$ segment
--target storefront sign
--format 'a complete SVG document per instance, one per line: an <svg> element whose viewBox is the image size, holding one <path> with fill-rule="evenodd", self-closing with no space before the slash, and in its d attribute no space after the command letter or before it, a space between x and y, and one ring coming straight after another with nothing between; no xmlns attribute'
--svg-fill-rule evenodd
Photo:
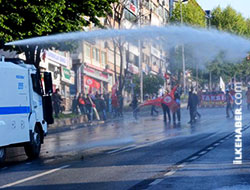
<svg viewBox="0 0 250 190"><path fill-rule="evenodd" d="M108 77L109 76L104 74L100 71L99 71L89 68L85 67L84 70L84 74L88 76L92 77L105 82L109 82Z"/></svg>
<svg viewBox="0 0 250 190"><path fill-rule="evenodd" d="M61 79L62 81L70 84L74 84L74 80L75 76L74 78L74 72L64 67L62 67L61 72L62 78Z"/></svg>
<svg viewBox="0 0 250 190"><path fill-rule="evenodd" d="M84 84L88 86L93 88L100 89L101 86L99 82L90 77L86 76L84 76Z"/></svg>
<svg viewBox="0 0 250 190"><path fill-rule="evenodd" d="M45 55L42 56L47 56L45 57L60 64L64 66L67 66L68 61L66 57L60 55L52 51L45 51Z"/></svg>
<svg viewBox="0 0 250 190"><path fill-rule="evenodd" d="M137 15L138 10L137 9L137 8L134 4L129 1L128 0L126 7L129 11L135 15Z"/></svg>

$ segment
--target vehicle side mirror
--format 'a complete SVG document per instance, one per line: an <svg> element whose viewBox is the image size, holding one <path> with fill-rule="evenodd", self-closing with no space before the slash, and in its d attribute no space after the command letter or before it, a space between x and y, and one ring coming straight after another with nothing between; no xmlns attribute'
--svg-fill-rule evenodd
<svg viewBox="0 0 250 190"><path fill-rule="evenodd" d="M46 94L50 94L54 92L53 91L52 78L51 73L48 72L44 72L44 78L45 92Z"/></svg>

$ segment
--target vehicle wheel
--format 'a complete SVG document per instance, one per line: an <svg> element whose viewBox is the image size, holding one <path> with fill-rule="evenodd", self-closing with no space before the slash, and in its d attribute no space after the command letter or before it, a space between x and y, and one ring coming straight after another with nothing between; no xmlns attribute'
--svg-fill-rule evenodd
<svg viewBox="0 0 250 190"><path fill-rule="evenodd" d="M0 148L0 163L4 162L4 161L6 157L6 152L5 148Z"/></svg>
<svg viewBox="0 0 250 190"><path fill-rule="evenodd" d="M33 135L31 139L32 139L32 142L30 142L26 145L24 146L26 155L31 159L35 159L35 158L39 157L41 146L41 132L37 126L36 126L34 131L35 132L31 134Z"/></svg>

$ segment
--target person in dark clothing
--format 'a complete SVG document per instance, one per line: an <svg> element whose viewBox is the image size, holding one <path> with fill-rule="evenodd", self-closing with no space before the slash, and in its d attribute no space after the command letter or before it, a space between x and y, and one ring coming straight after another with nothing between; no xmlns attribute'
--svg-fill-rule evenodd
<svg viewBox="0 0 250 190"><path fill-rule="evenodd" d="M118 111L118 116L124 117L123 116L123 97L120 93L118 96L118 106L119 104Z"/></svg>
<svg viewBox="0 0 250 190"><path fill-rule="evenodd" d="M99 99L100 113L102 113L101 116L102 116L102 120L104 120L105 122L106 118L106 105L105 101L100 94Z"/></svg>
<svg viewBox="0 0 250 190"><path fill-rule="evenodd" d="M201 116L197 109L198 109L198 106L200 101L198 96L197 93L193 93L193 97L194 107L194 120L195 122L197 115L200 119L201 117Z"/></svg>
<svg viewBox="0 0 250 190"><path fill-rule="evenodd" d="M111 112L111 110L109 110L109 107L110 97L109 93L108 93L104 95L104 99L106 106L106 110L107 112Z"/></svg>
<svg viewBox="0 0 250 190"><path fill-rule="evenodd" d="M137 96L134 96L133 100L132 100L131 104L130 104L133 110L133 115L136 120L137 120L138 105L138 101Z"/></svg>
<svg viewBox="0 0 250 190"><path fill-rule="evenodd" d="M59 118L58 117L60 111L60 108L62 100L62 99L59 93L59 89L55 89L57 90L53 93L52 98L53 103L53 107L55 114L55 118Z"/></svg>
<svg viewBox="0 0 250 190"><path fill-rule="evenodd" d="M227 88L225 97L226 107L226 117L229 118L230 116L229 112L230 110L232 114L234 117L234 113L232 108L232 104L231 103L233 99L230 93L229 94L229 90Z"/></svg>
<svg viewBox="0 0 250 190"><path fill-rule="evenodd" d="M164 122L167 122L166 114L168 114L168 119L170 123L171 121L170 109L169 108L166 104L162 103L161 104L163 111Z"/></svg>
<svg viewBox="0 0 250 190"><path fill-rule="evenodd" d="M180 107L176 110L177 111L173 113L173 121L175 124L176 120L176 113L177 115L178 122L180 122L181 118L180 102L180 95L177 90L174 95L174 98L176 102L179 106Z"/></svg>
<svg viewBox="0 0 250 190"><path fill-rule="evenodd" d="M154 105L152 105L151 108L151 116L155 115L154 114L154 112L158 115L159 112L156 110L156 106ZM152 98L152 100L155 100L156 99L156 95L154 94Z"/></svg>
<svg viewBox="0 0 250 190"><path fill-rule="evenodd" d="M104 120L105 122L106 118L106 105L104 100L101 96L101 95L98 94L96 97L95 103L96 107L97 110L99 114L102 118L102 120Z"/></svg>
<svg viewBox="0 0 250 190"><path fill-rule="evenodd" d="M190 115L190 120L191 121L187 122L191 124L195 122L196 105L197 107L198 103L194 102L196 101L196 98L193 93L193 92L192 88L191 91L189 93L188 102L187 109L189 109Z"/></svg>
<svg viewBox="0 0 250 190"><path fill-rule="evenodd" d="M72 102L72 111L74 114L78 114L78 100L76 96L74 96L74 98Z"/></svg>
<svg viewBox="0 0 250 190"><path fill-rule="evenodd" d="M85 100L85 104L87 112L88 120L91 121L93 120L93 109L92 104L90 100L91 96L90 98L89 94L87 94L87 98Z"/></svg>
<svg viewBox="0 0 250 190"><path fill-rule="evenodd" d="M83 93L80 93L78 97L78 103L80 110L81 114L85 114L85 102Z"/></svg>
<svg viewBox="0 0 250 190"><path fill-rule="evenodd" d="M98 94L99 95L95 95L95 99L96 98L94 102L94 103L96 107L96 109L98 113L101 112L100 99L100 95Z"/></svg>

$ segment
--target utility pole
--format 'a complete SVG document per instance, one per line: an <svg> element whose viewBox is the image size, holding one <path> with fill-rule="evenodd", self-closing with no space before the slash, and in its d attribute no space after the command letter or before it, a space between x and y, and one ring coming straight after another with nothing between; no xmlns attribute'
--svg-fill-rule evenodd
<svg viewBox="0 0 250 190"><path fill-rule="evenodd" d="M140 38L138 43L139 51L139 60L138 58L139 63L140 79L140 100L142 104L143 101L143 72L142 68L141 55L141 42ZM140 29L141 26L141 4L140 0L138 0L138 4L139 14L138 25Z"/></svg>
<svg viewBox="0 0 250 190"><path fill-rule="evenodd" d="M206 10L205 13L206 14L205 18L207 19L208 23L208 28L210 31L211 25L211 11L210 10ZM209 89L212 90L212 73L210 70L209 75Z"/></svg>
<svg viewBox="0 0 250 190"><path fill-rule="evenodd" d="M182 44L182 59L183 73L183 89L185 95L186 93L186 81L185 66L185 53L184 44ZM183 25L183 17L182 4L185 0L183 1L181 0L180 5L181 22L181 25Z"/></svg>

